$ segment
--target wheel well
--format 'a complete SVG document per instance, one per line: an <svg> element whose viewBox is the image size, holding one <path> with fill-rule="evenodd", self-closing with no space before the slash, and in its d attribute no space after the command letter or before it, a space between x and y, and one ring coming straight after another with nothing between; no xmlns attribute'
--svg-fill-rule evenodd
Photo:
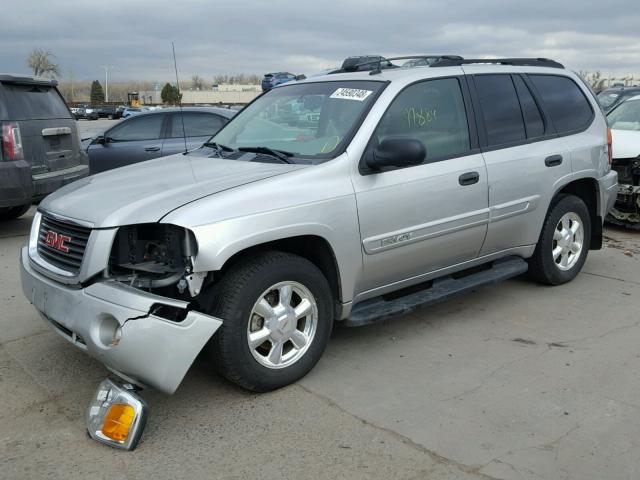
<svg viewBox="0 0 640 480"><path fill-rule="evenodd" d="M557 193L555 198L562 194L568 194L576 196L582 199L585 203L589 211L591 223L591 236L590 249L600 249L602 246L602 219L598 214L599 211L598 206L598 184L596 180L591 178L585 178L570 183L565 186Z"/></svg>
<svg viewBox="0 0 640 480"><path fill-rule="evenodd" d="M222 274L242 258L251 253L271 250L275 250L287 252L295 254L305 258L310 261L321 270L328 282L332 292L335 302L340 302L342 298L340 284L340 278L336 259L333 251L330 245L324 238L313 235L305 235L286 238L253 246L236 253L226 261L220 272Z"/></svg>

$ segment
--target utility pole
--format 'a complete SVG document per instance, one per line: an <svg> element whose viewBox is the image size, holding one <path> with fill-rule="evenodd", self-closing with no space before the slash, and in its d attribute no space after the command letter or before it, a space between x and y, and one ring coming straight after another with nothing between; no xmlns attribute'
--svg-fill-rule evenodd
<svg viewBox="0 0 640 480"><path fill-rule="evenodd" d="M109 102L108 89L108 72L109 70L114 68L114 66L110 65L102 65L105 71L105 102L107 103Z"/></svg>
<svg viewBox="0 0 640 480"><path fill-rule="evenodd" d="M69 70L70 86L70 101L73 102L75 101L74 82L74 75L73 70Z"/></svg>

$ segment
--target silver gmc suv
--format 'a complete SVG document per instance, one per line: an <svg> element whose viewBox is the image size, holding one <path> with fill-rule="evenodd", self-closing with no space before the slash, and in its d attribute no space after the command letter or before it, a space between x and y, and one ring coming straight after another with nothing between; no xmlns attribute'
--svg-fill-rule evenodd
<svg viewBox="0 0 640 480"><path fill-rule="evenodd" d="M267 391L292 383L310 371L325 350L335 320L349 326L369 324L477 287L526 272L544 284L558 285L572 280L582 268L589 250L601 248L603 219L617 197L617 174L610 168L611 150L606 121L594 95L579 77L554 61L543 59L470 60L455 56L431 56L403 67L399 58L353 62L329 74L276 86L245 108L201 148L87 177L59 190L41 202L21 259L23 292L52 328L127 382L172 394L203 347L223 376L250 391Z"/></svg>

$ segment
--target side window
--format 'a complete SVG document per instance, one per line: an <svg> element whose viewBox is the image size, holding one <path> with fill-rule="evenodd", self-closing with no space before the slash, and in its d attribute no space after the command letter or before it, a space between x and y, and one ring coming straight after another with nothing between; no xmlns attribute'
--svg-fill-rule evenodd
<svg viewBox="0 0 640 480"><path fill-rule="evenodd" d="M129 141L154 140L159 139L161 134L162 126L165 115L161 114L152 114L148 115L137 116L129 120L123 122L108 132L108 136L114 141L118 142Z"/></svg>
<svg viewBox="0 0 640 480"><path fill-rule="evenodd" d="M215 114L205 113L184 113L184 129L187 137L211 136L219 131L226 121L220 116ZM183 135L182 122L180 114L174 114L172 117L173 124L172 125L170 138L181 138Z"/></svg>
<svg viewBox="0 0 640 480"><path fill-rule="evenodd" d="M406 136L418 139L426 145L427 153L427 163L446 157L464 154L470 150L470 143L467 119L464 103L459 81L454 78L448 78L425 81L411 85L399 93L383 116L374 134L374 142L378 143L389 137L400 136Z"/></svg>
<svg viewBox="0 0 640 480"><path fill-rule="evenodd" d="M545 127L542 115L528 87L520 76L514 76L513 79L522 110L525 123L527 138L536 138L544 135L545 131Z"/></svg>
<svg viewBox="0 0 640 480"><path fill-rule="evenodd" d="M481 106L489 146L500 145L527 139L523 118L515 88L510 75L502 74L500 75L476 75L474 79Z"/></svg>
<svg viewBox="0 0 640 480"><path fill-rule="evenodd" d="M540 96L547 112L558 133L568 133L584 129L590 124L593 117L593 112L589 102L583 92L574 81L567 77L555 75L528 75Z"/></svg>

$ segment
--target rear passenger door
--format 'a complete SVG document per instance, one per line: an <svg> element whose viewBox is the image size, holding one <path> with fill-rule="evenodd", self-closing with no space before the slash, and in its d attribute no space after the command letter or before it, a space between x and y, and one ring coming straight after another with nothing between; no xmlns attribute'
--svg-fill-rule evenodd
<svg viewBox="0 0 640 480"><path fill-rule="evenodd" d="M571 174L570 153L564 140L558 137L552 124L540 104L527 77L519 74L492 74L474 74L470 78L471 83L481 146L488 173L490 220L486 239L479 255L483 256L511 248L535 244L538 240L540 229L548 208L548 199L556 184L561 178ZM473 71L474 67L465 67L465 72Z"/></svg>
<svg viewBox="0 0 640 480"><path fill-rule="evenodd" d="M199 147L222 128L227 121L224 117L213 113L199 112L183 112L184 124L184 131L183 133L182 117L180 113L173 113L171 116L171 123L167 135L163 142L162 155L165 156L183 152L185 149L185 133L186 137L187 149L190 150Z"/></svg>
<svg viewBox="0 0 640 480"><path fill-rule="evenodd" d="M361 161L359 173L353 176L364 255L364 274L359 293L367 296L398 288L400 282L415 283L420 281L420 275L451 266L476 258L485 236L488 221L487 178L484 162L478 148L468 91L463 77L450 77L422 81L409 85L397 95L380 120L365 151L365 157L384 139L394 137L408 137L420 140L426 145L427 157L423 164L406 168L389 169L385 171L367 171Z"/></svg>

